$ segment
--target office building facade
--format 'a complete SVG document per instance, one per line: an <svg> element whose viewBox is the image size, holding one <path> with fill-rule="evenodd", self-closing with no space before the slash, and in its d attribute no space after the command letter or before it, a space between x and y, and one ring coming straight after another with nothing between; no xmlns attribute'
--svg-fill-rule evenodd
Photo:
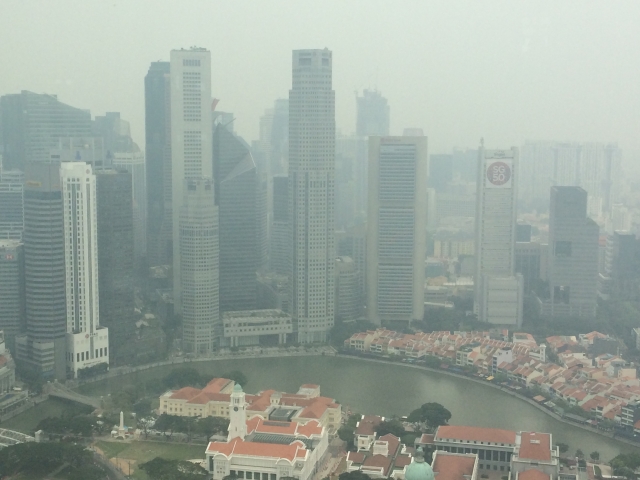
<svg viewBox="0 0 640 480"><path fill-rule="evenodd" d="M487 150L482 146L479 151L478 160L477 206L476 223L476 262L474 312L480 321L501 325L522 325L523 279L515 270L516 214L518 170L518 151L515 147L509 150Z"/></svg>
<svg viewBox="0 0 640 480"><path fill-rule="evenodd" d="M8 239L21 240L22 236L24 219L24 175L22 171L16 169L10 170L3 168L2 155L0 155L0 239Z"/></svg>
<svg viewBox="0 0 640 480"><path fill-rule="evenodd" d="M426 240L426 221L427 209L426 180L428 169L427 138L423 136L408 136L404 137L369 137L369 205L367 227L367 314L369 321L378 325L394 322L408 322L422 319L424 315L424 295Z"/></svg>
<svg viewBox="0 0 640 480"><path fill-rule="evenodd" d="M5 340L11 351L15 354L15 337L24 331L26 327L25 320L26 316L25 307L24 268L24 252L23 245L19 240L0 239L0 331L4 331Z"/></svg>
<svg viewBox="0 0 640 480"><path fill-rule="evenodd" d="M299 343L325 342L334 322L334 270L335 254L334 231L335 94L332 88L332 54L328 49L320 50L293 50L292 87L289 94L289 193L290 229L292 241L291 296L291 312Z"/></svg>
<svg viewBox="0 0 640 480"><path fill-rule="evenodd" d="M171 136L170 93L170 62L152 62L145 78L145 155L147 204L147 261L150 266L171 265L173 252L172 239L173 232L172 223Z"/></svg>
<svg viewBox="0 0 640 480"><path fill-rule="evenodd" d="M171 143L173 226L173 288L174 312L180 314L182 310L182 296L180 254L180 217L182 213L182 203L185 198L185 179L209 178L213 170L212 159L211 71L211 56L209 51L196 47L189 49L171 50L170 81Z"/></svg>
<svg viewBox="0 0 640 480"><path fill-rule="evenodd" d="M98 244L96 178L90 165L83 162L69 162L60 164L60 181L62 190L65 263L66 314L67 324L67 370L77 377L80 370L102 364L109 365L109 346L108 329L100 325L98 266Z"/></svg>
<svg viewBox="0 0 640 480"><path fill-rule="evenodd" d="M182 316L183 324L183 347L185 351L200 354L210 353L215 349L222 334L222 326L220 320L219 295L219 244L218 209L214 203L214 185L210 178L191 179L185 180L184 197L179 221L180 241L179 259L181 263L180 277L179 281L182 286L183 300Z"/></svg>

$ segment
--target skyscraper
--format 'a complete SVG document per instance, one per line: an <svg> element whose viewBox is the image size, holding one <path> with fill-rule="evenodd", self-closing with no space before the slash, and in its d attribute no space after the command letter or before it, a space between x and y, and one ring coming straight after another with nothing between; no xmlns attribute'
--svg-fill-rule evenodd
<svg viewBox="0 0 640 480"><path fill-rule="evenodd" d="M67 332L67 369L77 377L80 370L103 364L109 365L109 346L108 329L99 325L98 240L97 217L96 178L90 165L83 162L69 162L60 164L60 181L62 189L65 262L65 277Z"/></svg>
<svg viewBox="0 0 640 480"><path fill-rule="evenodd" d="M24 208L24 237L26 316L26 334L16 338L16 359L25 367L47 378L66 379L66 348L67 316L65 282L65 240L63 226L63 206L60 182L59 163L30 163L26 165L25 177Z"/></svg>
<svg viewBox="0 0 640 480"><path fill-rule="evenodd" d="M270 240L269 244L270 248L270 269L275 272L281 275L289 275L291 272L291 243L289 222L288 201L288 175L276 175L273 179L273 212L270 233Z"/></svg>
<svg viewBox="0 0 640 480"><path fill-rule="evenodd" d="M191 179L185 180L184 196L178 225L180 230L180 247L179 258L181 263L180 280L182 291L183 346L185 351L201 354L210 353L217 345L218 339L222 333L219 303L219 251L218 210L214 203L213 184L209 178Z"/></svg>
<svg viewBox="0 0 640 480"><path fill-rule="evenodd" d="M24 279L24 258L23 245L19 240L0 239L0 330L4 331L5 339L11 351L15 354L14 345L15 337L25 331L25 302Z"/></svg>
<svg viewBox="0 0 640 480"><path fill-rule="evenodd" d="M16 169L12 170L4 169L2 161L2 155L0 155L0 239L15 239L20 240L22 237L24 217L24 200L23 196L24 184L24 175L22 171Z"/></svg>
<svg viewBox="0 0 640 480"><path fill-rule="evenodd" d="M0 110L2 130L2 137L0 141L4 146L4 160L5 168L24 170L26 162L40 162L49 160L50 150L58 144L59 138L66 137L91 137L91 116L89 111L69 106L59 101L55 95L38 94L23 90L22 93L6 95L0 98Z"/></svg>
<svg viewBox="0 0 640 480"><path fill-rule="evenodd" d="M134 314L134 244L134 218L132 200L132 176L129 172L110 169L96 172L97 231L99 303L100 325L109 328L110 361L114 364L120 364L132 360L131 348L125 348L135 333Z"/></svg>
<svg viewBox="0 0 640 480"><path fill-rule="evenodd" d="M334 266L335 260L334 227L335 96L332 86L332 54L328 49L320 50L293 50L292 87L289 94L289 199L293 257L291 279L292 298L291 312L299 343L320 342L325 341L334 322Z"/></svg>
<svg viewBox="0 0 640 480"><path fill-rule="evenodd" d="M502 325L522 325L523 280L521 275L515 274L516 213L518 170L518 151L515 147L510 150L486 150L481 145L478 158L478 169L476 229L476 263L474 312L480 321Z"/></svg>
<svg viewBox="0 0 640 480"><path fill-rule="evenodd" d="M211 61L210 52L205 49L195 48L171 51L170 80L171 144L173 224L173 289L175 313L180 314L182 310L182 299L180 247L180 231L179 224L182 211L182 203L185 199L185 179L209 178L213 170L212 163L212 125L211 102Z"/></svg>
<svg viewBox="0 0 640 480"><path fill-rule="evenodd" d="M553 317L595 317L597 302L599 227L587 214L588 194L582 187L552 187L550 203L548 268L549 288L549 300L543 307L543 314Z"/></svg>
<svg viewBox="0 0 640 480"><path fill-rule="evenodd" d="M145 118L147 217L147 261L150 266L167 265L171 264L173 251L172 242L172 203L171 190L172 186L171 175L171 139L170 92L170 62L152 62L145 78Z"/></svg>
<svg viewBox="0 0 640 480"><path fill-rule="evenodd" d="M255 164L248 144L220 123L214 130L213 150L214 152L213 173L216 203L219 217L220 287L220 311L255 310L257 298L257 280L256 273L259 268L258 233L258 178Z"/></svg>
<svg viewBox="0 0 640 480"><path fill-rule="evenodd" d="M424 298L427 202L426 183L428 164L426 137L405 136L401 137L369 137L369 204L367 228L367 314L369 321L376 324L422 320L424 315Z"/></svg>

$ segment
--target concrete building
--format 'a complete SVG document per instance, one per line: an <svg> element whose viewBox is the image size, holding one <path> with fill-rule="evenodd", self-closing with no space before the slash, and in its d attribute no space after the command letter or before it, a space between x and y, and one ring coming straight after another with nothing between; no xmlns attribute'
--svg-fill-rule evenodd
<svg viewBox="0 0 640 480"><path fill-rule="evenodd" d="M640 278L640 242L633 233L616 231L607 237L604 271L600 273L599 284L599 293L601 297L609 298L612 296L619 299L631 300L636 297Z"/></svg>
<svg viewBox="0 0 640 480"><path fill-rule="evenodd" d="M26 319L26 334L16 338L16 359L23 367L47 378L66 379L66 348L67 316L65 282L65 239L63 225L63 211L62 192L60 184L60 163L27 163L25 172L24 211L24 236Z"/></svg>
<svg viewBox="0 0 640 480"><path fill-rule="evenodd" d="M256 273L259 268L258 197L259 187L256 166L248 144L222 124L215 126L213 134L213 169L212 173L215 185L215 197L219 215L220 303L220 312L257 309L257 280Z"/></svg>
<svg viewBox="0 0 640 480"><path fill-rule="evenodd" d="M126 171L118 171L110 169L96 172L97 231L99 304L100 324L109 329L110 360L112 364L122 364L133 360L132 351L124 348L133 339L136 329L134 316L135 302L134 298L135 276L134 248L135 244L132 185L132 174Z"/></svg>
<svg viewBox="0 0 640 480"><path fill-rule="evenodd" d="M336 231L337 256L340 257L344 256L349 257L353 260L357 269L358 279L358 285L360 301L360 311L365 305L366 286L365 288L366 276L366 252L367 230L366 224L360 222L360 224L350 227L343 231Z"/></svg>
<svg viewBox="0 0 640 480"><path fill-rule="evenodd" d="M273 177L273 212L271 217L270 236L269 246L270 250L269 261L270 259L270 270L278 274L287 276L291 274L291 262L292 254L288 207L288 175L277 175Z"/></svg>
<svg viewBox="0 0 640 480"><path fill-rule="evenodd" d="M549 253L548 258L549 298L542 301L542 314L552 317L594 317L596 313L597 301L599 227L587 214L588 193L580 187L552 187L551 194L549 228Z"/></svg>
<svg viewBox="0 0 640 480"><path fill-rule="evenodd" d="M406 136L402 137L369 137L369 204L367 230L367 316L370 321L378 325L391 322L409 322L413 320L422 320L424 315L424 292L426 248L426 180L428 168L427 138L423 136Z"/></svg>
<svg viewBox="0 0 640 480"><path fill-rule="evenodd" d="M292 337L294 332L290 315L276 309L266 309L262 310L252 310L224 312L222 316L223 334L222 345L231 347L261 345L278 345L287 343Z"/></svg>
<svg viewBox="0 0 640 480"><path fill-rule="evenodd" d="M6 240L0 239L0 330L4 331L4 339L8 348L15 353L14 342L17 335L24 332L26 327L24 272L24 251L23 244L17 240Z"/></svg>
<svg viewBox="0 0 640 480"><path fill-rule="evenodd" d="M173 250L172 241L172 221L171 132L170 99L170 62L152 62L144 81L145 87L145 138L147 202L147 259L149 266L170 265L172 261Z"/></svg>
<svg viewBox="0 0 640 480"><path fill-rule="evenodd" d="M541 266L543 246L538 242L516 242L515 247L515 271L523 277L523 287L525 294L530 292L535 286L537 281L541 278Z"/></svg>
<svg viewBox="0 0 640 480"><path fill-rule="evenodd" d="M88 136L86 137L65 137L59 138L55 145L50 150L50 159L47 161L64 163L69 162L84 162L90 164L94 170L105 168L108 162L107 157L107 153L104 147L104 138Z"/></svg>
<svg viewBox="0 0 640 480"><path fill-rule="evenodd" d="M132 202L133 224L134 258L139 262L146 257L147 247L147 200L145 158L144 153L138 151L136 152L114 152L111 159L111 165L114 169L128 172L131 177L131 192Z"/></svg>
<svg viewBox="0 0 640 480"><path fill-rule="evenodd" d="M219 338L222 334L222 326L220 320L219 297L219 243L218 210L214 203L213 182L207 178L196 179L191 178L185 181L184 195L179 222L180 242L179 260L181 264L179 281L183 292L183 307L182 311L183 327L183 347L185 351L200 354L210 353L217 347Z"/></svg>
<svg viewBox="0 0 640 480"><path fill-rule="evenodd" d="M4 332L0 329L0 393L5 394L11 391L15 383L15 364L5 342Z"/></svg>
<svg viewBox="0 0 640 480"><path fill-rule="evenodd" d="M289 206L293 255L291 269L291 312L297 334L299 343L325 342L334 322L334 266L335 260L334 225L335 94L332 88L332 54L328 49L320 50L294 50L292 57L292 88L289 93Z"/></svg>
<svg viewBox="0 0 640 480"><path fill-rule="evenodd" d="M109 365L109 329L100 325L98 265L98 219L96 185L96 178L90 165L83 162L70 162L60 164L60 183L62 188L65 265L66 315L67 323L67 369L76 378L81 370L103 364Z"/></svg>
<svg viewBox="0 0 640 480"><path fill-rule="evenodd" d="M335 304L336 320L347 321L353 321L362 317L362 299L360 294L359 281L359 274L357 266L351 257L344 256L336 257L335 272Z"/></svg>
<svg viewBox="0 0 640 480"><path fill-rule="evenodd" d="M22 236L24 220L24 175L22 171L16 169L10 170L3 167L2 155L0 153L0 239L10 239L21 240Z"/></svg>
<svg viewBox="0 0 640 480"><path fill-rule="evenodd" d="M476 229L476 261L474 311L480 321L500 325L522 325L523 280L521 276L515 272L516 216L518 169L518 151L515 147L509 150L487 150L481 145L478 158L478 171Z"/></svg>
<svg viewBox="0 0 640 480"><path fill-rule="evenodd" d="M2 129L0 142L3 146L4 167L10 170L17 169L24 171L27 162L44 162L49 160L50 150L57 146L60 138L69 137L91 137L91 116L89 111L72 107L59 101L55 95L39 94L23 90L22 93L6 95L0 98L0 112Z"/></svg>
<svg viewBox="0 0 640 480"><path fill-rule="evenodd" d="M185 190L185 179L194 179L209 178L213 171L211 96L211 54L206 49L194 47L190 49L171 50L170 81L170 113L172 199L173 213L173 280L174 310L176 314L182 314L182 305L180 223L183 201L187 198ZM194 290L190 295L196 295ZM212 333L208 332L207 337Z"/></svg>

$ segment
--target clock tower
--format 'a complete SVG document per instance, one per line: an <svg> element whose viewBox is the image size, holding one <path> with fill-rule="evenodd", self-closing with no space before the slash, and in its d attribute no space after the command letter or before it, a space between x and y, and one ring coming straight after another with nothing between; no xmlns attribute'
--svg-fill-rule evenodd
<svg viewBox="0 0 640 480"><path fill-rule="evenodd" d="M244 441L247 432L246 421L246 409L245 394L240 385L236 383L230 398L230 422L228 432L228 442L234 438L238 437Z"/></svg>

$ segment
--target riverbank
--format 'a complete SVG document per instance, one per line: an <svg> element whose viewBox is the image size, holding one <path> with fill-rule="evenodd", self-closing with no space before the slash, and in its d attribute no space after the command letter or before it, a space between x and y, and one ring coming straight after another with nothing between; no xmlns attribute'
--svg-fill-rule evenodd
<svg viewBox="0 0 640 480"><path fill-rule="evenodd" d="M616 436L611 432L606 432L593 427L589 425L577 423L569 420L544 407L530 398L510 389L504 387L498 384L450 371L426 366L392 361L381 359L361 357L359 356L340 353L335 354L342 358L348 358L377 363L390 364L426 371L438 374L442 374L473 382L499 390L515 398L525 402L543 412L552 418L565 424L585 430L598 435L618 441L640 449L640 443L632 441L623 437Z"/></svg>

